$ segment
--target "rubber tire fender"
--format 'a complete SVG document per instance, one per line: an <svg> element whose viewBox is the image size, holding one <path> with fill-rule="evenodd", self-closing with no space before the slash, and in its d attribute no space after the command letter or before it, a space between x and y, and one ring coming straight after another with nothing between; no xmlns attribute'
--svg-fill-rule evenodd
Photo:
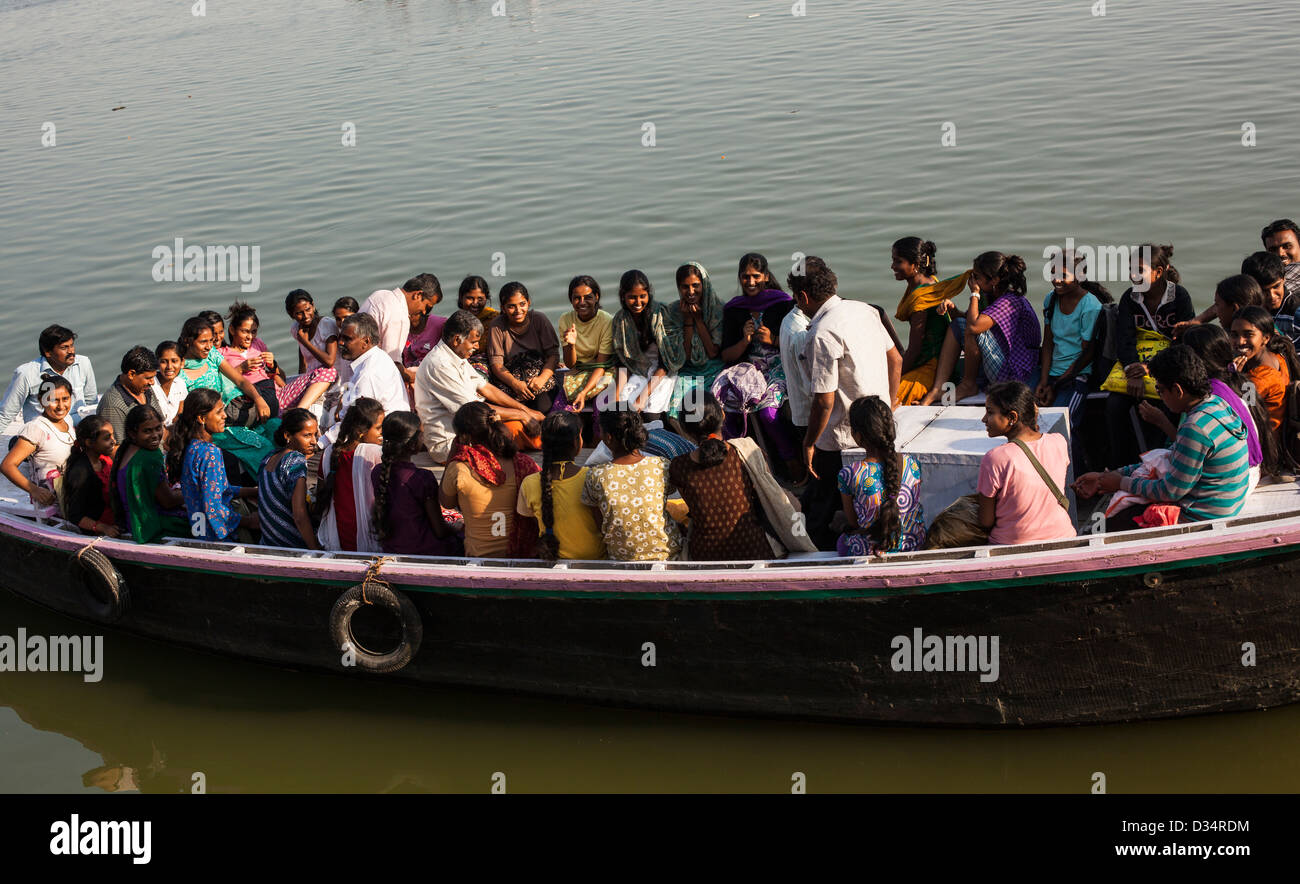
<svg viewBox="0 0 1300 884"><path fill-rule="evenodd" d="M85 548L72 555L69 566L74 585L80 588L82 601L92 618L102 623L114 623L130 610L130 593L125 579L105 554L95 548Z"/></svg>
<svg viewBox="0 0 1300 884"><path fill-rule="evenodd" d="M395 591L383 584L372 584L363 591L363 586L359 584L351 587L341 594L331 611L329 629L334 648L340 651L349 645L355 658L357 667L369 672L386 673L398 671L405 667L419 651L423 635L423 626L419 612L412 601L404 594ZM353 616L367 603L381 606L397 617L401 625L402 638L397 648L386 654L375 654L364 649L354 636L351 628Z"/></svg>

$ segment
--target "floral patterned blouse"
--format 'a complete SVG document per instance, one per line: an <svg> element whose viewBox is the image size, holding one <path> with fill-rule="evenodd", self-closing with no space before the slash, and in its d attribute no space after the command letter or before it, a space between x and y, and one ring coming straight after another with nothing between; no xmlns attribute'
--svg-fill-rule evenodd
<svg viewBox="0 0 1300 884"><path fill-rule="evenodd" d="M619 561L650 561L676 559L681 551L681 538L677 523L665 513L665 495L674 489L668 477L669 462L662 457L648 455L635 464L618 464L611 462L588 467L581 502L600 509L607 552L611 559Z"/></svg>
<svg viewBox="0 0 1300 884"><path fill-rule="evenodd" d="M899 508L900 528L898 544L887 550L877 550L870 536L864 533L847 533L840 535L836 551L842 556L865 556L883 552L906 552L920 549L926 540L926 526L921 501L921 471L919 463L911 455L903 454L903 471L896 501ZM884 487L883 471L880 463L865 460L841 469L838 475L839 492L851 496L858 525L864 529L872 525L880 508Z"/></svg>

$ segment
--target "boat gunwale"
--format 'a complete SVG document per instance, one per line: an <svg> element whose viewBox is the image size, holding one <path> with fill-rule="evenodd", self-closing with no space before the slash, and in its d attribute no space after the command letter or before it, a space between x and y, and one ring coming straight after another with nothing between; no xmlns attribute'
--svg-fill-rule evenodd
<svg viewBox="0 0 1300 884"><path fill-rule="evenodd" d="M904 591L962 591L1008 582L1061 581L1100 573L1189 566L1201 561L1284 550L1300 544L1300 509L1112 534L1086 535L1049 543L923 551L862 558L820 558L733 563L687 562L563 562L551 567L533 561L384 555L383 578L408 588L472 593L507 590L530 594L602 594L618 596L669 594L813 595L824 592L897 595ZM137 544L131 540L93 539L0 508L0 532L35 545L72 553L92 542L106 554L137 565L202 571L259 580L315 581L337 585L359 582L379 554L315 551L173 539L160 544Z"/></svg>

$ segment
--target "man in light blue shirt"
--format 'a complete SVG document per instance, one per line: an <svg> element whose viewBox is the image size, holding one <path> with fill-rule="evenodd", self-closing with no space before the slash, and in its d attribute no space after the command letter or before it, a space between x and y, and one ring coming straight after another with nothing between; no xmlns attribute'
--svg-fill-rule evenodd
<svg viewBox="0 0 1300 884"><path fill-rule="evenodd" d="M99 399L93 368L88 357L77 355L75 349L75 332L56 324L48 327L41 332L38 342L41 358L18 366L14 371L12 380L0 403L0 434L7 432L14 420L21 417L23 424L39 416L44 411L38 397L42 375L53 374L61 375L71 383L73 390L72 408L68 419L74 424L80 421L79 409L83 406L95 406Z"/></svg>

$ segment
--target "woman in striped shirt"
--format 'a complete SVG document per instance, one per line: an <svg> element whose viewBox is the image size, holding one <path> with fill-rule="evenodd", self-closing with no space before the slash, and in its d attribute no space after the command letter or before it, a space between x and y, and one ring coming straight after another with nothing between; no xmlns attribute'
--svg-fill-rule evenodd
<svg viewBox="0 0 1300 884"><path fill-rule="evenodd" d="M1172 447L1169 470L1158 478L1138 478L1131 475L1138 465L1124 466L1120 471L1092 472L1079 477L1074 484L1076 492L1084 498L1121 490L1144 498L1149 502L1130 506L1107 518L1107 531L1126 530L1151 524L1153 514L1146 513L1150 506L1175 505L1179 510L1177 522L1198 521L1235 516L1244 504L1248 488L1249 463L1246 426L1239 415L1221 398L1213 394L1204 362L1186 345L1173 345L1157 354L1148 365L1162 400L1171 411L1184 414Z"/></svg>

